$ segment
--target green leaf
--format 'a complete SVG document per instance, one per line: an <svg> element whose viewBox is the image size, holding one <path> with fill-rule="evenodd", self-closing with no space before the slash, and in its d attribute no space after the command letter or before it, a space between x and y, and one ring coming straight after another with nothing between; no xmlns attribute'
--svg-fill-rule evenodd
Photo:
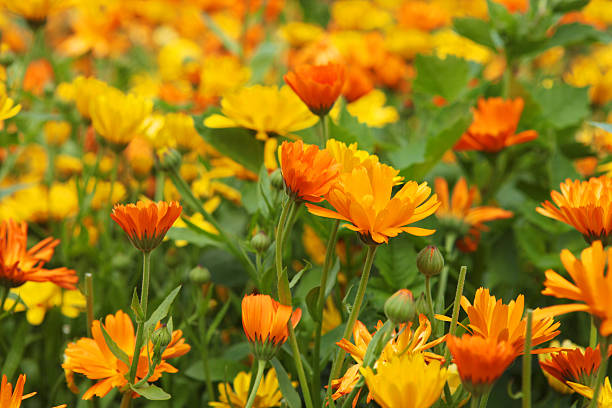
<svg viewBox="0 0 612 408"><path fill-rule="evenodd" d="M310 290L306 296L305 301L306 301L307 309L310 315L314 321L318 321L317 305L320 288L320 286L316 286Z"/></svg>
<svg viewBox="0 0 612 408"><path fill-rule="evenodd" d="M112 354L129 367L130 365L129 358L127 354L120 348L107 332L103 324L99 324L102 331L105 342Z"/></svg>
<svg viewBox="0 0 612 408"><path fill-rule="evenodd" d="M249 83L254 84L259 84L263 82L266 74L277 60L279 53L281 47L273 42L265 42L259 45L250 61L249 65L252 73Z"/></svg>
<svg viewBox="0 0 612 408"><path fill-rule="evenodd" d="M305 266L295 275L293 277L289 284L289 287L292 288L298 283L303 274L312 268L312 264L309 261L305 260Z"/></svg>
<svg viewBox="0 0 612 408"><path fill-rule="evenodd" d="M389 241L389 245L380 246L377 251L376 257L374 262L376 267L387 284L392 290L396 290L407 287L418 275L418 271L416 265L416 251L410 239L402 237L398 237Z"/></svg>
<svg viewBox="0 0 612 408"><path fill-rule="evenodd" d="M275 369L280 389L287 403L290 408L301 408L301 400L297 392L291 383L291 381L288 376L287 373L277 358L273 358L270 362Z"/></svg>
<svg viewBox="0 0 612 408"><path fill-rule="evenodd" d="M459 34L479 44L495 50L496 46L493 40L491 32L492 29L489 22L484 20L470 17L458 18L453 19L453 29Z"/></svg>
<svg viewBox="0 0 612 408"><path fill-rule="evenodd" d="M588 88L575 88L564 83L560 83L553 87L548 89L542 87L534 88L531 92L532 97L541 110L543 118L553 127L557 129L562 129L571 126L580 124L590 113L588 92Z"/></svg>
<svg viewBox="0 0 612 408"><path fill-rule="evenodd" d="M152 384L144 384L138 387L130 384L130 388L135 392L149 400L155 400L153 401L163 400L167 400L171 398L171 395L167 393L162 389Z"/></svg>
<svg viewBox="0 0 612 408"><path fill-rule="evenodd" d="M167 236L168 238L174 241L185 241L191 244L195 245L199 247L212 246L220 246L220 241L219 243L220 238L217 236L204 231L206 233L201 233L194 230L190 228L185 228L173 227L168 231ZM215 236L214 240L211 236Z"/></svg>
<svg viewBox="0 0 612 408"><path fill-rule="evenodd" d="M178 286L168 295L151 315L145 323L145 333L149 333L153 330L157 323L166 317L172 304L174 300L178 294L182 286Z"/></svg>
<svg viewBox="0 0 612 408"><path fill-rule="evenodd" d="M17 183L5 187L1 187L0 190L0 199L4 198L4 197L12 195L12 194L29 187L33 184L29 183Z"/></svg>
<svg viewBox="0 0 612 408"><path fill-rule="evenodd" d="M231 379L235 377L239 372L244 370L244 366L238 362L222 358L209 358L207 362L210 374L210 380L214 382L227 380L226 376ZM207 378L203 363L202 361L198 361L185 370L185 375L195 380L202 382L206 381Z"/></svg>
<svg viewBox="0 0 612 408"><path fill-rule="evenodd" d="M144 313L141 307L138 297L136 288L134 288L131 305L131 309L135 314L137 322L139 322L140 323L144 321Z"/></svg>
<svg viewBox="0 0 612 408"><path fill-rule="evenodd" d="M365 124L359 122L357 118L348 113L344 104L341 108L337 123L337 124L327 118L328 122L329 132L330 137L348 144L353 143L357 143L360 149L371 150L374 144L374 138L372 134L372 130Z"/></svg>
<svg viewBox="0 0 612 408"><path fill-rule="evenodd" d="M467 87L470 77L470 65L466 60L450 55L443 59L433 56L417 55L415 65L417 75L413 83L414 90L420 92L432 95L438 95L443 97L450 102L454 101Z"/></svg>
<svg viewBox="0 0 612 408"><path fill-rule="evenodd" d="M378 359L384 348L390 339L391 337L391 333L394 327L393 323L388 319L381 328L377 330L369 344L366 350L363 361L363 367L373 367L374 364Z"/></svg>

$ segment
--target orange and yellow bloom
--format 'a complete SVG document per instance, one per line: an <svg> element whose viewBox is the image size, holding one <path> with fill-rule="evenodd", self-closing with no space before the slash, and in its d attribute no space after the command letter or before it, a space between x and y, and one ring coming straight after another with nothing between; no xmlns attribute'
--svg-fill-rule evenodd
<svg viewBox="0 0 612 408"><path fill-rule="evenodd" d="M15 385L14 390L10 382L9 384L5 375L2 376L2 382L0 388L0 407L5 408L20 408L22 400L35 396L36 392L31 393L23 396L23 389L25 384L26 378L25 374L20 374L17 381Z"/></svg>
<svg viewBox="0 0 612 408"><path fill-rule="evenodd" d="M560 185L560 192L552 191L551 197L554 204L546 200L536 211L543 215L563 222L575 228L584 236L585 240L589 243L600 240L607 245L609 235L612 231L612 178L605 176L591 178L587 181L573 180L568 179Z"/></svg>
<svg viewBox="0 0 612 408"><path fill-rule="evenodd" d="M537 132L533 130L529 130L515 134L521 115L524 105L523 99L519 98L512 100L504 100L501 98L491 98L487 99L481 98L478 101L478 108L473 110L474 117L473 122L454 147L454 151L475 150L489 152L497 152L509 146L530 141L537 137Z"/></svg>
<svg viewBox="0 0 612 408"><path fill-rule="evenodd" d="M568 381L587 385L591 385L594 380L601 362L601 354L598 347L594 349L588 347L583 350L577 348L570 350L562 350L551 354L548 360L540 361L540 368L567 386Z"/></svg>
<svg viewBox="0 0 612 408"><path fill-rule="evenodd" d="M181 214L182 208L178 202L174 201L169 203L162 201L156 203L152 202L139 201L135 204L119 205L115 206L111 214L111 218L125 231L134 247L144 252L149 252L156 248L162 241L167 232Z"/></svg>
<svg viewBox="0 0 612 408"><path fill-rule="evenodd" d="M330 63L325 65L306 65L298 67L284 76L285 81L308 107L313 113L319 116L323 116L327 114L341 94L344 85L345 75L345 71L344 66L334 63Z"/></svg>

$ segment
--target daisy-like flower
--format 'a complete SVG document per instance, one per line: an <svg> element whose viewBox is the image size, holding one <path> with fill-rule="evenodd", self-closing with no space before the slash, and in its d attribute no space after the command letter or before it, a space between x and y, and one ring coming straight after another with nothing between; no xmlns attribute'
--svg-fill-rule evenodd
<svg viewBox="0 0 612 408"><path fill-rule="evenodd" d="M21 105L17 104L17 106L12 98L8 97L5 84L0 83L0 121L13 117L17 115L21 109Z"/></svg>
<svg viewBox="0 0 612 408"><path fill-rule="evenodd" d="M576 311L586 311L596 318L600 322L599 329L601 335L608 336L612 334L612 308L610 304L611 299L608 295L612 289L612 275L609 268L612 263L612 248L604 250L601 241L596 241L590 247L583 250L579 261L569 250L564 249L560 256L563 264L573 281L569 281L553 270L549 270L545 272L546 279L544 283L545 288L541 294L577 301L578 303L551 306L541 309L538 313L544 316L554 316ZM607 262L608 268L607 273L605 272Z"/></svg>
<svg viewBox="0 0 612 408"><path fill-rule="evenodd" d="M242 301L242 318L243 328L255 356L258 360L268 360L273 357L278 349L287 339L289 335L287 325L290 320L294 328L301 318L302 310L298 308L294 310L289 306L283 305L273 299L267 295L246 295Z"/></svg>
<svg viewBox="0 0 612 408"><path fill-rule="evenodd" d="M115 205L111 214L111 218L124 230L133 246L143 252L149 252L156 248L162 241L167 232L181 214L182 208L178 202L174 201L169 203L162 201L156 203L154 202L139 201L135 204L119 205Z"/></svg>
<svg viewBox="0 0 612 408"><path fill-rule="evenodd" d="M293 142L284 142L279 149L279 159L284 182L289 194L293 199L314 202L318 202L323 201L323 196L327 194L329 190L337 178L340 166L335 161L333 157L325 150L319 150L318 146L314 145L306 145L300 140Z"/></svg>
<svg viewBox="0 0 612 408"><path fill-rule="evenodd" d="M563 222L577 229L589 244L599 239L607 245L612 231L612 178L605 176L591 178L587 181L573 180L568 179L560 185L560 192L552 191L551 196L553 203L546 201L535 210L543 215Z"/></svg>
<svg viewBox="0 0 612 408"><path fill-rule="evenodd" d="M17 381L15 385L14 390L10 382L9 384L5 375L2 376L2 380L0 388L0 407L5 408L19 408L22 401L35 395L36 391L26 395L23 395L23 391L26 379L26 374L20 374Z"/></svg>
<svg viewBox="0 0 612 408"><path fill-rule="evenodd" d="M465 178L461 177L455 185L451 195L449 196L448 184L446 180L442 178L435 178L435 191L441 203L435 214L442 224L447 226L451 229L459 232L460 238L457 242L458 248L465 252L471 252L476 250L480 238L481 232L488 229L483 223L489 221L513 217L513 212L499 208L490 206L472 206L478 194L477 188L473 185L468 191L468 186Z"/></svg>
<svg viewBox="0 0 612 408"><path fill-rule="evenodd" d="M66 289L74 290L79 279L75 271L62 267L54 269L46 269L42 267L53 257L54 250L60 241L51 237L46 238L27 250L27 226L25 222L18 223L10 219L0 223L0 284L8 288L13 288L23 285L26 281L39 282L51 282Z"/></svg>
<svg viewBox="0 0 612 408"><path fill-rule="evenodd" d="M468 328L472 330L472 334L486 339L490 338L497 342L506 341L514 348L515 357L523 353L526 330L527 318L523 317L524 309L524 296L520 295L508 304L503 304L502 300L490 295L489 290L481 287L476 292L473 305L464 295L461 300L461 306L468 316L469 320ZM560 323L555 321L550 317L536 317L540 310L535 308L532 323L532 345L536 346L552 339L558 335Z"/></svg>
<svg viewBox="0 0 612 408"><path fill-rule="evenodd" d="M72 0L32 0L24 1L0 0L0 5L2 5L12 12L20 15L29 21L43 21L51 14L58 12L70 6Z"/></svg>
<svg viewBox="0 0 612 408"><path fill-rule="evenodd" d="M608 408L612 406L612 388L609 377L605 377L604 384L602 385L600 393L598 399L598 408ZM589 399L593 399L594 391L591 387L582 384L572 382L567 382L574 391Z"/></svg>
<svg viewBox="0 0 612 408"><path fill-rule="evenodd" d="M461 338L455 337L451 337L447 338L447 344L458 370L462 383L467 390L475 396L479 396L489 391L494 383L503 373L516 357L515 348L510 342L493 338L485 338L476 335L464 334Z"/></svg>
<svg viewBox="0 0 612 408"><path fill-rule="evenodd" d="M454 147L454 151L475 150L487 152L497 152L508 146L527 142L537 138L537 132L533 130L529 130L515 134L524 105L523 99L519 98L512 100L504 100L501 98L491 98L487 99L481 98L478 101L478 108L473 110L474 117L473 122Z"/></svg>
<svg viewBox="0 0 612 408"><path fill-rule="evenodd" d="M226 408L244 408L248 399L250 380L251 382L251 373L241 372L236 375L233 381L233 385L228 383L221 383L218 385L219 395L219 402L209 402L209 407ZM279 386L278 380L274 369L270 369L262 380L258 388L252 407L255 408L262 408L279 407L283 398Z"/></svg>
<svg viewBox="0 0 612 408"><path fill-rule="evenodd" d="M313 113L321 117L326 115L330 110L340 95L345 81L345 69L343 65L333 63L329 63L325 65L304 65L298 67L284 76L285 81L308 107Z"/></svg>
<svg viewBox="0 0 612 408"><path fill-rule="evenodd" d="M426 183L419 184L413 181L409 181L392 197L392 190L399 171L380 163L375 163L371 166L355 168L349 173L344 173L340 175L337 182L330 190L326 198L336 211L331 210L310 204L305 204L311 213L324 217L338 219L349 222L346 226L350 229L359 233L363 240L369 244L379 244L388 242L388 237L394 237L403 232L418 236L427 236L433 234L435 230L414 227L409 225L425 218L434 213L440 205L435 194L430 196L431 190Z"/></svg>
<svg viewBox="0 0 612 408"><path fill-rule="evenodd" d="M445 340L445 336L428 342L432 332L431 323L422 313L419 317L419 326L413 330L411 322L401 325L398 333L394 332L390 341L384 348L379 359L375 364L375 368L382 364L386 364L394 358L403 354L422 354L427 362L436 361L443 361L443 357L428 351ZM360 378L359 371L369 345L375 332L371 334L363 323L357 320L353 329L354 344L344 338L335 344L351 355L356 364L348 368L343 377L332 381L332 386L335 391L331 398L335 399L350 394ZM377 332L383 324L380 320L375 328ZM368 400L372 399L370 394Z"/></svg>
<svg viewBox="0 0 612 408"><path fill-rule="evenodd" d="M67 84L67 89L70 91L67 99L74 100L78 111L85 118L91 119L90 108L94 99L108 90L109 86L107 83L92 77L86 77L80 76L75 78L71 84Z"/></svg>
<svg viewBox="0 0 612 408"><path fill-rule="evenodd" d="M102 321L96 320L92 323L92 338L82 338L73 343L69 343L65 351L65 359L62 367L66 370L82 374L97 382L84 393L83 399L87 400L95 396L103 397L113 388L121 388L128 384L126 377L130 367L115 357L106 344L101 327ZM115 314L107 316L104 323L105 330L122 351L127 355L129 360L132 359L136 340L132 321L123 311L119 311ZM159 379L163 373L175 373L179 371L165 360L185 355L191 348L182 337L182 331L176 329L172 334L172 339L162 355L162 361L154 368L154 373L147 381L153 382ZM148 354L153 355L154 349L154 343L150 342L141 349L137 367L136 382L146 376L149 369L149 363Z"/></svg>
<svg viewBox="0 0 612 408"><path fill-rule="evenodd" d="M442 367L439 361L426 362L422 354L418 353L414 354L406 353L392 359L389 363L378 367L376 375L369 366L362 372L371 395L376 402L383 408L400 408L404 407L419 408L427 408L431 406L439 399L448 376L446 369Z"/></svg>
<svg viewBox="0 0 612 408"><path fill-rule="evenodd" d="M599 347L593 349L589 347L583 350L577 348L570 350L562 350L551 354L549 358L540 362L541 369L566 385L570 382L586 385L591 385L595 379L601 360L601 355Z"/></svg>

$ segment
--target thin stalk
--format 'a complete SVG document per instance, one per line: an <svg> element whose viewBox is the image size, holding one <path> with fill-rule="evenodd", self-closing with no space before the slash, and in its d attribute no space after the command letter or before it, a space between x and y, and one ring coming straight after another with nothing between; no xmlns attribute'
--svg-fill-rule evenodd
<svg viewBox="0 0 612 408"><path fill-rule="evenodd" d="M4 314L4 306L10 292L10 290L8 287L4 286L2 286L2 296L0 302L0 314Z"/></svg>
<svg viewBox="0 0 612 408"><path fill-rule="evenodd" d="M480 402L480 397L479 397L472 395L471 400L470 407L473 408L479 408Z"/></svg>
<svg viewBox="0 0 612 408"><path fill-rule="evenodd" d="M479 406L481 408L486 408L488 400L490 394L490 390L489 389L486 393L481 396L481 398Z"/></svg>
<svg viewBox="0 0 612 408"><path fill-rule="evenodd" d="M532 380L531 382L532 372L531 363L532 357L531 353L532 347L532 332L533 310L529 309L527 312L527 324L525 337L524 352L522 360L522 408L531 408L531 388Z"/></svg>
<svg viewBox="0 0 612 408"><path fill-rule="evenodd" d="M140 352L144 342L144 334L143 329L144 321L146 321L147 315L148 296L150 275L150 262L151 252L143 252L143 272L142 287L140 301L140 306L143 312L143 321L139 321L137 327L136 339L132 362L130 367L129 376L129 382L133 384L136 378L137 368L140 355Z"/></svg>
<svg viewBox="0 0 612 408"><path fill-rule="evenodd" d="M425 280L425 290L427 305L428 305L429 317L432 327L432 332L436 333L436 323L434 315L435 315L433 303L431 293L431 277L426 275Z"/></svg>
<svg viewBox="0 0 612 408"><path fill-rule="evenodd" d="M462 297L463 291L467 270L467 266L462 266L460 271L453 308L451 322L449 330L449 336L451 337L455 335L457 325L460 306L460 302ZM450 364L450 350L446 347L444 355L446 365Z"/></svg>
<svg viewBox="0 0 612 408"><path fill-rule="evenodd" d="M593 350L597 345L597 338L598 334L596 325L595 324L594 318L591 314L590 317L590 330L589 345Z"/></svg>
<svg viewBox="0 0 612 408"><path fill-rule="evenodd" d="M294 200L288 199L283 206L276 232L276 248L275 259L277 274L277 283L279 300L282 304L291 306L291 296L287 274L283 270L282 258L283 252L285 234L284 232L288 217L294 205Z"/></svg>
<svg viewBox="0 0 612 408"><path fill-rule="evenodd" d="M454 259L454 253L453 251L456 238L455 234L447 234L445 240L445 250L446 264L442 270L439 280L437 297L436 302L438 313L443 313L445 306L444 297L448 280L449 266L450 262Z"/></svg>
<svg viewBox="0 0 612 408"><path fill-rule="evenodd" d="M601 363L599 368L595 385L593 397L589 406L591 408L596 408L598 405L598 401L602 386L603 388L604 379L607 373L607 368L609 359L608 352L608 347L610 343L610 336L600 336L600 340L599 344L601 356Z"/></svg>
<svg viewBox="0 0 612 408"><path fill-rule="evenodd" d="M320 372L320 348L322 332L323 312L325 300L326 286L327 280L334 256L334 250L336 246L336 241L340 220L335 220L331 230L327 245L325 260L323 266L316 308L317 318L316 317L315 339L312 365L313 369L313 393L315 406L320 406L320 393L316 391L319 390L321 385Z"/></svg>
<svg viewBox="0 0 612 408"><path fill-rule="evenodd" d="M86 314L87 322L87 331L88 337L91 337L91 327L94 320L94 316L93 307L94 303L93 282L93 275L89 272L85 274L85 278L86 300L86 306L87 316Z"/></svg>
<svg viewBox="0 0 612 408"><path fill-rule="evenodd" d="M131 390L127 390L123 395L121 402L120 408L129 408L131 407L132 397L131 393L132 394Z"/></svg>
<svg viewBox="0 0 612 408"><path fill-rule="evenodd" d="M159 201L163 200L164 195L165 173L162 171L158 171L156 175L155 182L155 201Z"/></svg>
<svg viewBox="0 0 612 408"><path fill-rule="evenodd" d="M319 131L319 135L321 143L321 148L325 148L328 138L328 130L327 117L326 115L324 116L320 116L319 119L319 128L318 126Z"/></svg>
<svg viewBox="0 0 612 408"><path fill-rule="evenodd" d="M287 324L289 333L289 340L295 362L299 380L305 402L306 408L312 408L314 407L308 385L309 384L305 373L301 359L301 355L294 330L291 320L289 320Z"/></svg>
<svg viewBox="0 0 612 408"><path fill-rule="evenodd" d="M368 248L362 274L357 293L347 324L344 331L343 338L347 340L350 338L362 304L366 289L377 246L371 244ZM339 376L344 361L345 353L342 349L338 349L332 367L328 387L326 399L328 399L331 394L331 381Z"/></svg>
<svg viewBox="0 0 612 408"><path fill-rule="evenodd" d="M258 365L256 377L249 395L245 408L251 408L253 404L263 375L266 362L265 360L258 360Z"/></svg>

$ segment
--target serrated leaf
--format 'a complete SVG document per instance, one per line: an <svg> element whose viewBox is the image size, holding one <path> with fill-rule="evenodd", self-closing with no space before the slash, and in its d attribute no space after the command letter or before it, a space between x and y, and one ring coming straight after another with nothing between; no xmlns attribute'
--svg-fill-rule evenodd
<svg viewBox="0 0 612 408"><path fill-rule="evenodd" d="M127 354L121 349L107 332L103 324L100 324L100 327L107 346L113 355L129 367L130 365L129 358Z"/></svg>
<svg viewBox="0 0 612 408"><path fill-rule="evenodd" d="M289 407L292 408L301 408L301 400L297 392L291 383L291 381L282 365L276 357L269 361L275 370L281 392Z"/></svg>
<svg viewBox="0 0 612 408"><path fill-rule="evenodd" d="M144 384L138 387L131 385L129 386L133 391L147 399L156 401L163 400L167 400L171 398L171 395L167 393L162 389L152 384Z"/></svg>
<svg viewBox="0 0 612 408"><path fill-rule="evenodd" d="M182 286L178 286L168 295L151 315L145 323L145 333L149 333L153 330L157 323L166 317L172 304L174 300L178 294Z"/></svg>

